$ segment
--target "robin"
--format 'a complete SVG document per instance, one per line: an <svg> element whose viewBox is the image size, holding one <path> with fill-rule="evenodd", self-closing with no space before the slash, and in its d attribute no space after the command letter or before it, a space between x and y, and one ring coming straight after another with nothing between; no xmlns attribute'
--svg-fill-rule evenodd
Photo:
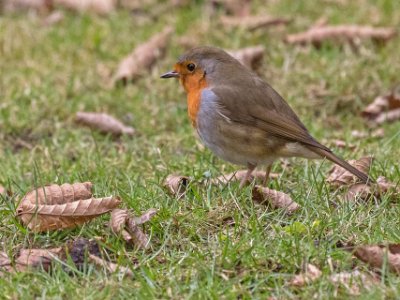
<svg viewBox="0 0 400 300"><path fill-rule="evenodd" d="M247 172L240 184L241 188L247 182L255 168L259 165L267 165L266 178L267 182L272 163L279 158L300 157L311 159L321 159L325 158L344 168L366 183L369 179L367 175L334 154L331 150L314 139L289 105L272 87L223 50L213 47L199 47L191 50L180 57L173 70L162 75L161 78L178 78L187 94L188 114L193 126L206 146L215 154L221 158L234 164L247 166Z"/></svg>

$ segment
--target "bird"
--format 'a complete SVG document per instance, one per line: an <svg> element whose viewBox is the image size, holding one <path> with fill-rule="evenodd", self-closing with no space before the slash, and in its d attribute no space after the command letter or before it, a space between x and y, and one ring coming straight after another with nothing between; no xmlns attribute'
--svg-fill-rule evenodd
<svg viewBox="0 0 400 300"><path fill-rule="evenodd" d="M181 55L172 70L162 75L161 78L177 78L187 94L188 115L202 142L217 156L228 162L247 167L247 171L239 186L243 187L251 177L252 173L257 166L266 166L265 182L267 183L273 162L281 158L300 157L308 159L327 159L347 170L365 183L371 182L368 175L357 169L335 154L327 147L318 142L310 133L290 106L269 84L222 49L210 46L201 46L192 49Z"/></svg>

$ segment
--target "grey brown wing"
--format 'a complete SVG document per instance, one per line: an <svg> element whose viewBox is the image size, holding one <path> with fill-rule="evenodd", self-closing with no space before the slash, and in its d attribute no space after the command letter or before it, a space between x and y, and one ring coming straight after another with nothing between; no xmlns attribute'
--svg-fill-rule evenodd
<svg viewBox="0 0 400 300"><path fill-rule="evenodd" d="M215 94L215 98L218 102L222 114L235 122L242 123L263 130L269 134L294 142L299 142L303 144L323 149L330 152L329 148L326 147L317 142L308 132L297 116L285 101L270 87L268 85L249 88L244 94L242 89L239 91L236 87L221 86L212 88L211 91ZM243 100L243 94L247 95Z"/></svg>

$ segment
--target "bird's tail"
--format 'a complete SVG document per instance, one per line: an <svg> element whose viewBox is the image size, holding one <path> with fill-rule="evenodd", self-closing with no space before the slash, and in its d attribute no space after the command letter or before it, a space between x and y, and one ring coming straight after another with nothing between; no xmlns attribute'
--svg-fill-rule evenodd
<svg viewBox="0 0 400 300"><path fill-rule="evenodd" d="M315 147L309 147L310 150L316 153L322 157L326 157L329 160L342 167L351 173L356 176L365 183L372 182L373 182L368 176L368 175L362 172L356 168L351 165L347 162L330 151L323 149Z"/></svg>

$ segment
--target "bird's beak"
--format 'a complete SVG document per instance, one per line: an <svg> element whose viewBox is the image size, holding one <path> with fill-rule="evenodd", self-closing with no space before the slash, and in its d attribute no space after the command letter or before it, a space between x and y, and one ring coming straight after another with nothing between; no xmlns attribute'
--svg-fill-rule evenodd
<svg viewBox="0 0 400 300"><path fill-rule="evenodd" d="M179 73L173 70L174 71L170 71L160 76L162 78L178 78L180 77Z"/></svg>

